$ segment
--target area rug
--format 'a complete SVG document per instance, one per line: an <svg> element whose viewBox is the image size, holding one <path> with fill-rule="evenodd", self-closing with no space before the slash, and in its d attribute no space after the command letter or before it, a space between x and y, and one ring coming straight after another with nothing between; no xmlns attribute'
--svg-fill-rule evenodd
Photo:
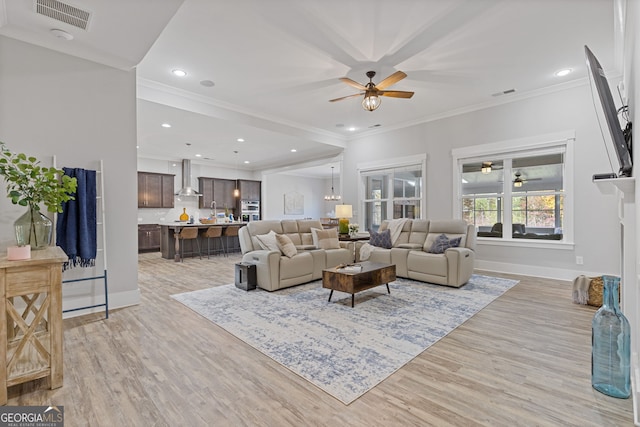
<svg viewBox="0 0 640 427"><path fill-rule="evenodd" d="M247 292L230 285L174 295L175 299L328 393L347 405L351 403L471 317L517 283L517 281L474 274L470 281L460 289L403 279L399 279L389 284L390 292L383 285L355 295L355 307L351 308L351 294L333 292L332 302L327 302L330 290L322 288L320 281L270 293L259 289Z"/></svg>

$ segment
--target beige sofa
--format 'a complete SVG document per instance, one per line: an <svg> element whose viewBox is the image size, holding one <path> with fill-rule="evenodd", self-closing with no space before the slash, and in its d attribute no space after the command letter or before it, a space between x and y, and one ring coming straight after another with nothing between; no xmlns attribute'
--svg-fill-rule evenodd
<svg viewBox="0 0 640 427"><path fill-rule="evenodd" d="M333 249L317 249L313 243L312 229L324 230L320 220L266 220L251 222L239 230L239 240L244 262L256 264L257 280L257 285L265 290L272 291L308 282L322 278L322 269L334 267L342 263L346 264L354 262L354 251L352 242L336 242L341 247ZM288 236L296 248L295 254L289 257L279 250L273 250L263 249L258 236L265 236L272 231L277 234Z"/></svg>
<svg viewBox="0 0 640 427"><path fill-rule="evenodd" d="M463 220L430 220L416 219L406 221L392 243L392 248L371 247L370 261L396 264L396 276L432 283L456 287L464 285L470 278L473 272L475 257L476 236L474 227ZM449 239L461 238L459 246L446 249L443 254L429 253L437 237L443 234ZM378 232L390 229L390 221L383 221Z"/></svg>

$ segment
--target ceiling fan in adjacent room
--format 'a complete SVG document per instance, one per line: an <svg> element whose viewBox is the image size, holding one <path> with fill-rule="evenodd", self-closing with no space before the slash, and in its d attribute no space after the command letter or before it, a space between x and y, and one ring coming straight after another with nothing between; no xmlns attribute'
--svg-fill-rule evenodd
<svg viewBox="0 0 640 427"><path fill-rule="evenodd" d="M372 79L376 75L376 71L368 71L366 74L370 80L365 86L347 77L340 78L341 81L364 92L346 96L330 100L329 102L334 102L358 96L365 95L362 104L363 108L368 111L373 111L379 107L381 102L380 96L384 96L400 98L411 98L415 92L405 91L389 91L383 90L408 76L403 71L397 71L381 81L377 85L373 83Z"/></svg>
<svg viewBox="0 0 640 427"><path fill-rule="evenodd" d="M480 170L482 174L487 174L491 173L492 170L499 170L503 169L503 165L501 164L494 164L493 162L489 161L484 161L486 162L482 162Z"/></svg>
<svg viewBox="0 0 640 427"><path fill-rule="evenodd" d="M513 182L514 187L522 187L522 186L525 182L539 180L543 179L541 178L532 178L530 179L522 178L522 174L520 172L516 172L515 174L515 178Z"/></svg>

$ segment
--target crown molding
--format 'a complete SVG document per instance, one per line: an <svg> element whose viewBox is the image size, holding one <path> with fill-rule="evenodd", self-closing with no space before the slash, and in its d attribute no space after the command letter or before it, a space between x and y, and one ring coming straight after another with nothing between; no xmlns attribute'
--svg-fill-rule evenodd
<svg viewBox="0 0 640 427"><path fill-rule="evenodd" d="M494 107L554 93L559 92L577 87L588 85L590 80L586 77L567 82L525 92L508 95L485 102L459 108L411 121L404 122L388 127L380 128L355 135L349 138L349 141L362 139L362 138L380 134L440 120Z"/></svg>
<svg viewBox="0 0 640 427"><path fill-rule="evenodd" d="M147 79L137 78L137 98L169 106L186 110L225 120L233 120L243 124L298 137L306 138L318 142L339 147L345 148L347 140L345 136L320 129L306 126L296 123L242 108L236 105L224 102Z"/></svg>

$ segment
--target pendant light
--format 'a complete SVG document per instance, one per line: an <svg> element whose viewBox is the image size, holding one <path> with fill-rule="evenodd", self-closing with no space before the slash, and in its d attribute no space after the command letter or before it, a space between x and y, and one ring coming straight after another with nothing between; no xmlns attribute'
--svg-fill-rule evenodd
<svg viewBox="0 0 640 427"><path fill-rule="evenodd" d="M338 201L342 198L341 197L340 195L335 195L334 192L334 176L333 171L334 173L334 168L332 165L331 170L332 168L331 175L331 194L329 195L325 195L324 199L327 201Z"/></svg>
<svg viewBox="0 0 640 427"><path fill-rule="evenodd" d="M235 183L235 188L233 192L233 196L236 198L238 198L240 196L240 192L238 186L238 179L236 178ZM234 150L234 152L236 156L236 177L237 177L238 173L238 151L236 150Z"/></svg>

